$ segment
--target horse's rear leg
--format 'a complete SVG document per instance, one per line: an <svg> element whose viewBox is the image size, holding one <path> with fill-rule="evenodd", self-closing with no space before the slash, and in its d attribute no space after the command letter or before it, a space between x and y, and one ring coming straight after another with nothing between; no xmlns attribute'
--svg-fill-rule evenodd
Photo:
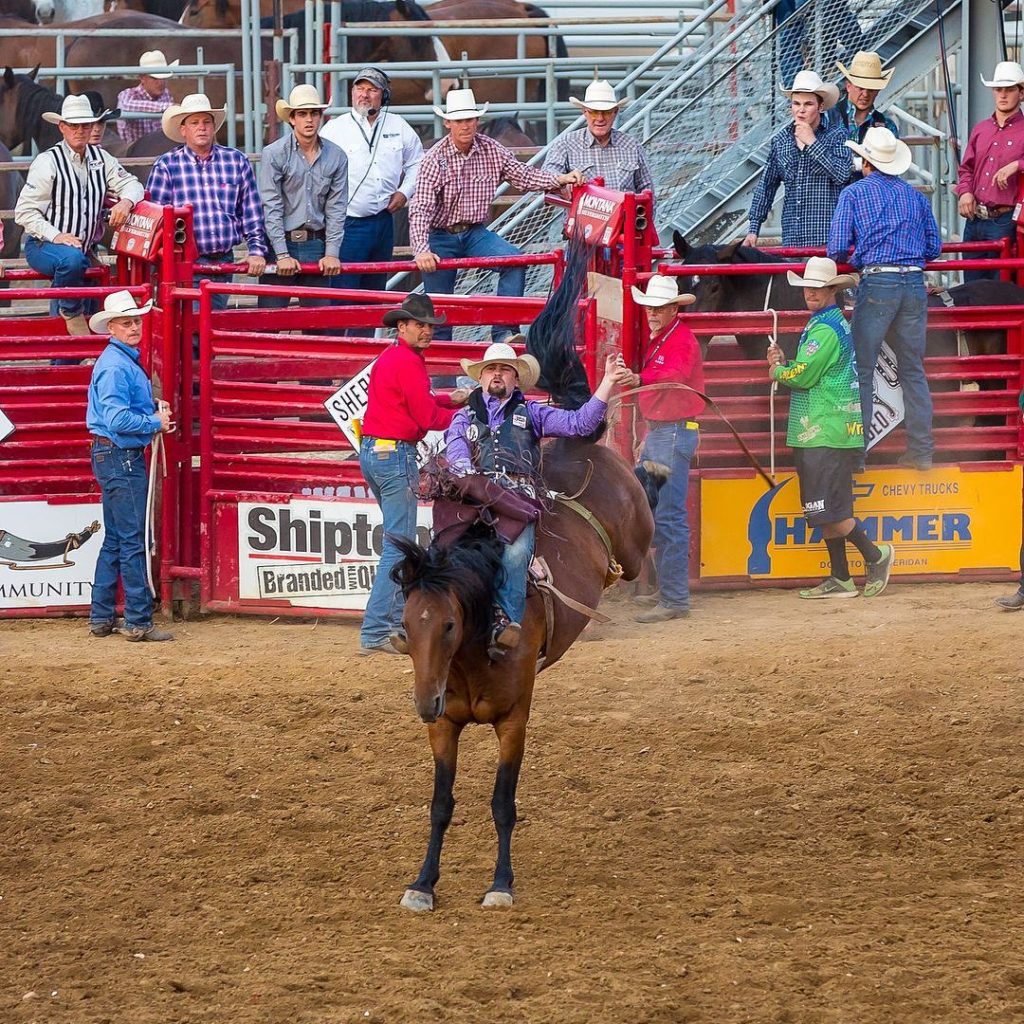
<svg viewBox="0 0 1024 1024"><path fill-rule="evenodd" d="M495 729L499 742L499 760L491 806L498 839L498 853L494 877L491 887L484 897L482 903L484 907L508 907L514 903L513 887L514 877L511 858L511 839L517 816L515 799L518 780L525 744L526 716L507 719L496 725Z"/></svg>
<svg viewBox="0 0 1024 1024"><path fill-rule="evenodd" d="M433 910L435 886L439 880L441 851L445 832L450 823L455 805L453 790L456 772L459 737L463 727L442 717L428 727L428 734L434 758L434 788L430 811L431 829L426 856L417 879L402 897L401 907L417 912Z"/></svg>

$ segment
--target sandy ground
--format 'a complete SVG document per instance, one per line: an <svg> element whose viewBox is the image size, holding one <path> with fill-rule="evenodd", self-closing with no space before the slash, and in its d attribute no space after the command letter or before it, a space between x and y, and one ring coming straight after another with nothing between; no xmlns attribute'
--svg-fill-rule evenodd
<svg viewBox="0 0 1024 1024"><path fill-rule="evenodd" d="M1019 651L1024 616L994 612L991 601L1011 587L972 585L893 587L880 600L807 604L784 592L701 596L692 619L653 627L635 626L625 599L609 601L615 621L581 643L539 681L519 802L522 819L516 834L517 904L510 912L480 909L495 855L489 807L494 739L481 728L464 737L455 824L449 834L435 914L415 917L397 906L424 853L431 770L423 728L412 711L408 662L384 656L357 659L352 625L221 619L177 624L177 643L141 646L87 638L81 621L7 622L0 629L0 1021L86 1024L333 1024L350 1021L887 1023L1024 1021L1021 892L1024 881L1024 672Z"/></svg>

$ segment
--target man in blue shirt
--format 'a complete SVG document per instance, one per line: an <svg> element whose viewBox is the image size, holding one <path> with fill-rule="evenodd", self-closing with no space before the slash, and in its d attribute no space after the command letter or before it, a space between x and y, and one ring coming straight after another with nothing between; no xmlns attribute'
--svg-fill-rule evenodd
<svg viewBox="0 0 1024 1024"><path fill-rule="evenodd" d="M927 300L923 267L941 253L941 241L937 224L927 199L900 178L913 162L909 147L884 127L871 127L862 145L848 140L845 144L863 159L863 179L850 185L840 196L828 237L827 255L838 262L849 261L861 274L851 326L859 375L865 447L870 448L876 429L873 420L873 372L884 340L896 354L904 400L907 449L899 463L923 471L931 469L933 456L932 403L923 363L926 343Z"/></svg>
<svg viewBox="0 0 1024 1024"><path fill-rule="evenodd" d="M124 589L124 625L121 631L129 641L164 641L174 639L171 633L155 628L152 617L153 603L147 580L144 534L147 498L147 478L144 451L156 433L172 431L171 409L166 402L155 403L150 382L140 364L138 349L142 334L142 318L152 309L152 300L139 307L129 291L118 291L106 297L103 310L90 317L89 325L94 334L109 333L109 342L93 368L88 394L87 425L92 441L92 469L101 489L105 537L97 559L90 613L90 633L103 638L115 632L117 585L119 575Z"/></svg>

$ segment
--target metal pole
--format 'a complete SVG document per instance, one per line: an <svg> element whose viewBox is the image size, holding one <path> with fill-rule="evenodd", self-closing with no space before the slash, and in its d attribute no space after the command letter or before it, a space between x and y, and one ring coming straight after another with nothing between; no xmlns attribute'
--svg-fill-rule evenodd
<svg viewBox="0 0 1024 1024"><path fill-rule="evenodd" d="M342 4L336 0L332 0L330 10L331 14L329 52L329 57L332 64L341 63L341 45L345 46L346 62L347 60L347 39L342 42L341 32L342 20ZM340 77L336 71L331 71L329 80L332 102L337 102L334 98L340 95Z"/></svg>
<svg viewBox="0 0 1024 1024"><path fill-rule="evenodd" d="M237 112L235 71L233 65L230 70L226 73L225 82L227 126L227 142L229 147L237 149Z"/></svg>
<svg viewBox="0 0 1024 1024"><path fill-rule="evenodd" d="M201 45L196 47L196 66L203 66L205 62L204 57L204 49ZM196 88L198 94L205 94L206 90L205 85L205 75L198 75Z"/></svg>
<svg viewBox="0 0 1024 1024"><path fill-rule="evenodd" d="M304 25L305 29L304 44L304 61L308 64L316 63L314 31L316 0L305 0L304 11ZM286 73L286 78L290 78L290 73Z"/></svg>
<svg viewBox="0 0 1024 1024"><path fill-rule="evenodd" d="M252 55L245 32L245 26L251 24L252 18L251 0L240 0L240 16L242 24L242 75L243 97L243 130L244 146L247 152L251 152L253 148L252 98L253 82Z"/></svg>
<svg viewBox="0 0 1024 1024"><path fill-rule="evenodd" d="M252 20L249 27L250 40L252 52L253 88L252 92L253 104L252 112L253 132L253 148L248 152L255 152L262 148L264 116L262 78L262 58L261 9L260 0L252 0Z"/></svg>

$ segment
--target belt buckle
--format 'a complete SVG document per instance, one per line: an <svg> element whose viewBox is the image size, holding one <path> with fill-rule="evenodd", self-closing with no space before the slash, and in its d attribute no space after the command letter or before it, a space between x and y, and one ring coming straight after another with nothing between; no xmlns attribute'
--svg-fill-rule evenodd
<svg viewBox="0 0 1024 1024"><path fill-rule="evenodd" d="M289 239L294 242L300 243L308 241L309 236L309 231L306 229L294 229L289 234Z"/></svg>

